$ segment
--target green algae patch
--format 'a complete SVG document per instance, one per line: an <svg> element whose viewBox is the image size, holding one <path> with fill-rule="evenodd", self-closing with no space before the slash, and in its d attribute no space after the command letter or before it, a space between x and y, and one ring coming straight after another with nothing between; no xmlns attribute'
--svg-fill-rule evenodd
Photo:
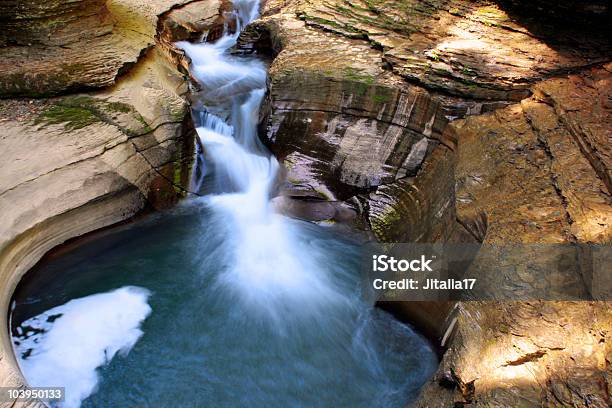
<svg viewBox="0 0 612 408"><path fill-rule="evenodd" d="M34 123L47 125L62 124L63 122L65 130L77 130L88 126L100 121L100 119L91 111L83 107L66 106L58 104L52 106L40 114Z"/></svg>
<svg viewBox="0 0 612 408"><path fill-rule="evenodd" d="M325 201L332 201L333 199L333 198L323 191L318 189L314 189L314 191L320 199L324 200Z"/></svg>
<svg viewBox="0 0 612 408"><path fill-rule="evenodd" d="M108 109L114 111L124 113L128 113L133 111L135 109L130 105L125 103L119 102L107 102L106 105Z"/></svg>
<svg viewBox="0 0 612 408"><path fill-rule="evenodd" d="M348 89L346 90L359 96L365 96L375 82L375 77L367 73L365 73L361 70L353 67L345 67L343 70L343 78L346 80L351 82L351 84L347 84Z"/></svg>
<svg viewBox="0 0 612 408"><path fill-rule="evenodd" d="M372 230L377 237L382 240L387 239L390 234L390 229L396 228L401 223L402 219L401 215L395 208L390 208L378 217L372 218L370 220Z"/></svg>
<svg viewBox="0 0 612 408"><path fill-rule="evenodd" d="M138 136L154 131L148 123L132 105L126 103L101 99L85 95L79 95L65 97L55 100L51 106L40 114L33 122L36 125L49 125L64 124L64 130L71 131L80 129L96 123L104 123L116 126L128 136Z"/></svg>
<svg viewBox="0 0 612 408"><path fill-rule="evenodd" d="M146 120L138 112L135 118L143 127L141 133L135 133L132 135L137 136L147 134L153 132L154 129L150 126ZM130 130L126 129L129 134Z"/></svg>
<svg viewBox="0 0 612 408"><path fill-rule="evenodd" d="M344 77L348 80L357 82L361 82L367 85L371 85L375 82L375 78L371 75L363 72L363 70L352 67L344 67Z"/></svg>
<svg viewBox="0 0 612 408"><path fill-rule="evenodd" d="M77 130L101 121L103 121L96 107L98 100L88 96L72 96L59 99L51 106L40 114L33 122L38 125L47 125L64 124L65 130Z"/></svg>
<svg viewBox="0 0 612 408"><path fill-rule="evenodd" d="M317 222L317 224L322 225L335 225L338 223L335 219L331 219L331 218L329 219L324 219Z"/></svg>
<svg viewBox="0 0 612 408"><path fill-rule="evenodd" d="M172 185L175 193L182 197L186 196L185 189L181 186L183 186L183 170L184 172L183 166L178 165L174 164L173 178Z"/></svg>
<svg viewBox="0 0 612 408"><path fill-rule="evenodd" d="M348 22L341 22L327 19L322 17L300 13L297 18L306 22L306 24L316 26L325 30L337 33L338 34L343 35L349 38L360 39L367 39L367 33Z"/></svg>
<svg viewBox="0 0 612 408"><path fill-rule="evenodd" d="M372 101L376 104L381 104L389 102L391 102L392 98L391 93L387 92L385 88L380 87L376 89L376 93L372 96Z"/></svg>

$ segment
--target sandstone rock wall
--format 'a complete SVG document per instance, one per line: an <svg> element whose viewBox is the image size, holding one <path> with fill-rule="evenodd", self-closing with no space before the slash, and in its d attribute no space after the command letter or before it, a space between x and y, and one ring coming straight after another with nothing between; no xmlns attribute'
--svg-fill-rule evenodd
<svg viewBox="0 0 612 408"><path fill-rule="evenodd" d="M449 117L457 112L472 109L477 103L458 101L445 105L424 89L411 85L386 70L380 51L372 48L368 42L336 35L304 24L299 18L302 3L290 4L282 12L274 13L276 3L267 3L263 19L251 25L241 37L242 49L271 53L274 58L270 70L270 89L266 105L263 132L267 135L264 141L286 166L286 182L281 192L285 199L278 205L281 209L303 218L318 221L351 223L371 229L378 237L429 234L427 223L441 218L445 227L433 227L431 234L449 235L448 227L455 220L449 200L438 202L425 190L415 193L414 179L424 167L433 174L439 166L450 165L446 161L426 166L426 158L435 151L438 158L453 149L453 139L446 140L443 131ZM428 200L432 204L422 219L421 231L414 230L409 233L391 221L406 213L406 208L386 192L392 190L396 194L412 195L414 199ZM453 195L452 173L440 171L433 181L432 191L445 190L445 198Z"/></svg>
<svg viewBox="0 0 612 408"><path fill-rule="evenodd" d="M534 35L502 7L488 1L392 2L302 1L266 2L262 19L251 25L241 38L242 49L271 54L274 58L270 70L270 89L264 122L265 142L285 164L287 174L283 200L279 208L308 219L346 222L352 218L356 224L370 227L380 239L392 240L434 236L451 238L454 220L453 205L435 197L454 195L452 168L454 142L452 133L443 131L450 120L493 110L530 95L535 82L564 71L579 70L610 58L610 45L605 36L564 28ZM421 189L420 175L430 188ZM441 157L445 163L435 163Z"/></svg>
<svg viewBox="0 0 612 408"><path fill-rule="evenodd" d="M266 142L286 166L278 208L311 220L339 222L360 226L382 241L561 242L610 242L610 65L610 43L604 31L520 19L504 1L367 1L269 0L260 19L242 36L241 49L271 54L269 94L261 120ZM49 249L70 238L129 217L145 206L171 202L186 192L190 152L184 78L177 76L173 66L181 65L185 73L189 61L171 45L172 39L193 39L203 29L216 36L227 2L114 0L103 4L97 1L44 2L30 1L0 5L0 19L9 27L0 40L1 95L61 94L88 86L105 90L35 102L8 100L0 104L1 153L6 164L0 182L0 206L4 214L0 238L0 283L4 310L19 277ZM609 406L610 303L530 302L464 302L453 305L398 304L395 311L425 326L447 349L439 370L414 405L425 407L490 406ZM6 332L1 332L0 385L22 385ZM494 268L483 252L473 267Z"/></svg>
<svg viewBox="0 0 612 408"><path fill-rule="evenodd" d="M190 38L197 30L217 32L222 24L225 4L200 1L146 1L126 0L105 2L82 0L63 2L30 0L26 2L6 2L0 5L0 17L8 26L0 38L1 70L0 99L0 156L3 166L0 176L0 267L0 326L6 327L10 297L21 276L49 250L67 240L127 219L146 208L164 208L188 194L194 151L194 130L187 99L189 79L177 71L177 64L188 62L171 44L173 40ZM24 386L25 382L16 364L8 331L0 332L0 386ZM5 99L15 95L46 95L59 93L66 95L44 99ZM37 401L29 401L15 406L40 406Z"/></svg>
<svg viewBox="0 0 612 408"><path fill-rule="evenodd" d="M612 238L612 218L610 178L611 161L609 124L611 117L608 96L612 90L609 64L601 68L591 69L580 75L571 75L542 82L534 86L534 96L510 107L485 115L454 123L462 145L457 173L458 187L457 191L459 220L470 230L478 221L478 212L486 213L488 222L487 237L498 241L515 239L534 241L542 236L554 241L593 242L609 242Z"/></svg>
<svg viewBox="0 0 612 408"><path fill-rule="evenodd" d="M545 76L609 60L610 45L606 27L594 27L590 30L574 29L568 24L553 25L537 24L546 10L532 14L533 23L525 24L525 19L517 20L502 2L449 0L424 1L417 0L401 1L337 1L325 2L312 0L300 2L295 13L309 25L350 38L363 39L379 49L388 69L407 80L442 93L484 100L519 100L529 94L529 86ZM534 2L520 2L529 4L534 8Z"/></svg>
<svg viewBox="0 0 612 408"><path fill-rule="evenodd" d="M497 274L503 260L486 249L489 244L525 243L610 243L610 72L610 43L605 28L558 24L559 19L524 18L505 2L475 1L288 1L268 1L262 19L254 23L242 37L242 48L272 55L269 96L263 122L265 141L285 164L287 182L282 192L286 196L280 208L308 219L347 222L370 230L377 239L389 242L473 242L485 245L470 267L485 281L488 274ZM497 406L607 406L610 401L609 335L612 325L608 302L534 302L459 302L455 306L409 303L384 306L423 328L447 348L440 369L414 405L422 407ZM518 285L535 285L539 277L532 272L508 277ZM570 276L567 285L578 284L582 276ZM522 273L530 259L516 260Z"/></svg>
<svg viewBox="0 0 612 408"><path fill-rule="evenodd" d="M185 39L207 30L218 32L227 1L222 8L219 2L210 2L202 0L145 1L139 0L92 0L52 1L28 0L3 2L0 6L0 18L4 29L0 36L0 97L21 96L41 97L82 90L106 87L115 83L120 75L128 71L155 44L158 33L166 40L164 50L169 46L171 36L175 34L177 40Z"/></svg>
<svg viewBox="0 0 612 408"><path fill-rule="evenodd" d="M495 282L488 290L517 294L521 288L532 288L545 283L545 276L537 269L552 270L558 261L553 248L547 253L538 252L535 259L526 249L519 254L521 259L509 259L494 252L495 245L595 243L609 245L612 237L612 199L605 180L611 161L592 157L604 157L609 147L611 110L606 99L611 90L609 66L604 66L581 73L543 81L535 86L533 97L498 111L452 123L458 142L456 207L458 220L483 246L472 265L470 273L484 284L489 280ZM609 407L610 340L610 302L559 302L549 301L507 302L465 302L458 304L457 331L433 382L426 387L417 406L534 406ZM582 286L583 275L566 276L568 288ZM506 277L507 287L500 283L499 275ZM594 282L598 291L605 282ZM609 271L603 271L603 279L609 279ZM518 265L515 270L506 265Z"/></svg>

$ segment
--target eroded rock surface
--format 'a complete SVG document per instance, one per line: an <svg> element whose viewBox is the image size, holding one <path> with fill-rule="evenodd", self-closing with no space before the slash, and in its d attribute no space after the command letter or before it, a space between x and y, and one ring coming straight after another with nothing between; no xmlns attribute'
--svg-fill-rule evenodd
<svg viewBox="0 0 612 408"><path fill-rule="evenodd" d="M612 113L609 103L609 96L612 91L610 65L589 70L580 75L572 75L553 79L537 84L534 88L534 96L515 105L488 114L453 123L460 141L459 162L457 169L457 208L459 221L474 235L481 240L483 227L478 225L484 213L487 222L486 231L487 239L496 241L517 239L533 242L544 236L552 242L609 242L612 238L612 200L610 184L611 146L612 131L609 126Z"/></svg>
<svg viewBox="0 0 612 408"><path fill-rule="evenodd" d="M335 1L323 2L312 0L303 2L296 12L308 24L352 38L362 38L383 51L381 56L391 70L404 78L434 90L464 97L482 99L517 100L529 95L528 85L547 75L607 60L611 48L604 31L599 35L568 30L562 26L553 27L517 22L503 6L491 1L470 1L452 0L422 1L418 0L400 1Z"/></svg>
<svg viewBox="0 0 612 408"><path fill-rule="evenodd" d="M371 229L379 239L394 240L450 236L454 215L450 197L454 194L448 164L429 162L438 158L453 158L454 141L452 135L444 133L445 126L451 120L492 110L529 96L534 83L567 70L578 70L608 59L610 47L606 37L558 27L533 34L531 27L515 19L506 6L484 1L474 2L451 1L359 2L302 0L266 2L262 17L241 36L242 48L271 53L274 57L270 70L270 90L265 121L268 146L285 164L287 171L284 195L302 203L289 203L285 198L281 207L302 217L313 220L347 220L347 211L352 211L357 223ZM395 220L423 220L422 227L407 222L398 229ZM427 181L428 189L420 189L419 174ZM435 199L443 191L448 200ZM428 208L425 212L415 212L415 208Z"/></svg>
<svg viewBox="0 0 612 408"><path fill-rule="evenodd" d="M261 118L265 142L284 164L286 181L277 207L311 220L349 223L370 230L380 241L441 242L457 240L484 243L610 243L610 65L610 44L606 31L558 24L575 10L582 21L602 13L600 2L555 4L551 2L419 1L269 0L262 15L242 36L241 49L271 54L269 95ZM184 79L175 75L172 64L187 68L189 61L171 45L173 39L195 39L204 31L212 38L219 34L227 1L142 1L137 0L52 2L30 1L0 5L0 19L10 22L0 40L3 72L0 91L9 95L60 93L82 88L115 85L100 92L67 96L42 102L6 101L0 114L5 168L0 185L0 205L4 209L0 282L6 302L18 278L47 250L71 237L125 219L149 203L164 203L185 192L185 126ZM420 322L435 321L430 331L449 348L435 377L415 404L422 407L496 406L610 406L610 302L462 302L450 313L450 305L421 307ZM0 385L22 385L10 353L0 355ZM484 251L472 266L490 270L497 265ZM533 7L547 7L541 19L533 16ZM11 350L4 332L3 350ZM174 62L167 66L158 51ZM157 40L160 47L144 54Z"/></svg>
<svg viewBox="0 0 612 408"><path fill-rule="evenodd" d="M134 0L97 0L51 1L30 0L3 2L0 6L0 20L5 28L0 36L0 93L1 97L14 96L43 96L109 86L115 83L118 76L126 72L154 45L159 25L173 27L172 33L184 32L191 35L198 29L204 29L220 17L218 3L201 0L150 1ZM166 15L176 9L176 16L170 21ZM181 10L184 5L189 10Z"/></svg>
<svg viewBox="0 0 612 408"><path fill-rule="evenodd" d="M610 194L610 45L607 31L558 23L582 5L555 5L539 19L528 10L548 2L534 2L518 12L513 2L465 1L268 1L263 16L242 35L242 49L271 53L269 100L262 118L266 142L285 164L287 180L281 208L308 219L352 222L371 231L378 240L389 242L470 242L484 245L469 270L482 274L498 271L502 259L486 248L491 244L536 244L610 243L611 207ZM607 406L610 402L609 336L611 324L609 302L522 302L460 302L453 312L423 304L423 309L438 326L431 328L413 304L390 308L413 317L448 346L441 368L414 405L424 407L493 406ZM537 287L537 271L556 259L551 255L537 262L539 269L529 270L530 257L520 260L509 281ZM584 276L566 276L565 286L579 286ZM583 9L582 17L602 11Z"/></svg>
<svg viewBox="0 0 612 408"><path fill-rule="evenodd" d="M520 260L501 256L493 248L510 244L563 244L582 243L609 244L612 237L612 197L606 183L611 161L606 159L611 135L609 97L611 90L609 65L546 81L534 86L534 96L512 106L451 124L458 140L456 209L458 222L483 246L468 272L485 284L492 280L489 290L517 296L521 288L535 288L546 282L546 272L555 269L558 259L554 247L529 253L529 246L519 253ZM418 407L464 405L471 406L530 406L607 407L610 400L610 302L532 302L466 302L458 304L457 331L434 382L426 387ZM605 262L600 281L586 282L596 298L609 284L609 262ZM584 276L574 274L556 278L555 284L578 290L584 284ZM509 287L500 283L502 274Z"/></svg>
<svg viewBox="0 0 612 408"><path fill-rule="evenodd" d="M418 173L428 155L440 145L445 149L452 149L452 140L443 140L442 131L449 118L457 109L464 112L472 107L474 103L459 101L454 105L444 106L424 89L409 84L385 70L381 54L367 42L333 34L304 24L299 18L298 5L292 4L276 14L277 4L267 2L269 16L253 24L242 37L243 48L249 49L252 45L260 51L271 51L275 57L270 68L270 85L265 122L268 146L285 164L287 175L283 193L295 202L282 205L295 215L314 220L346 221L352 217L358 224L367 225L370 221L366 215L371 193L382 186L413 177ZM388 233L376 227L375 232Z"/></svg>
<svg viewBox="0 0 612 408"><path fill-rule="evenodd" d="M457 332L433 380L426 386L414 406L426 408L441 407L609 407L609 355L610 329L609 304L602 302L495 302L467 302L457 305Z"/></svg>

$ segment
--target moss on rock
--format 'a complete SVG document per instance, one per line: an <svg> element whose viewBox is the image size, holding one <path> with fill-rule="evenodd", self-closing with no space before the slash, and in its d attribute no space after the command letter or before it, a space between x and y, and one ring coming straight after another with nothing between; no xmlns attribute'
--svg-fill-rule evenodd
<svg viewBox="0 0 612 408"><path fill-rule="evenodd" d="M41 114L34 122L36 124L64 124L64 128L67 130L74 130L83 128L99 121L99 118L91 111L83 107L66 106L59 104L52 106L43 112Z"/></svg>

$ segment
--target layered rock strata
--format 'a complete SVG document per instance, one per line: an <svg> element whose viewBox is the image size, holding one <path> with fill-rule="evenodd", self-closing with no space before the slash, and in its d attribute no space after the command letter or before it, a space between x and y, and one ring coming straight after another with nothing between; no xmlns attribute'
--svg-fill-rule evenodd
<svg viewBox="0 0 612 408"><path fill-rule="evenodd" d="M573 8L555 5L541 22L521 16L509 2L461 1L356 2L303 0L267 2L263 18L253 24L242 37L242 49L271 54L269 97L261 122L265 142L285 164L286 180L278 206L284 211L315 221L350 223L369 230L379 240L387 242L468 242L483 246L468 271L487 281L487 274L498 274L505 261L518 265L507 277L518 286L537 287L540 272L556 261L552 255L543 260L496 258L488 248L510 244L610 244L611 209L609 182L610 108L610 43L606 31L562 24ZM612 326L608 302L480 302L450 304L395 302L383 306L415 323L439 340L446 349L439 371L414 405L425 407L482 406L606 406L609 402L609 333ZM583 275L568 276L565 285L582 285ZM507 295L507 288L493 286L493 295Z"/></svg>
<svg viewBox="0 0 612 408"><path fill-rule="evenodd" d="M250 26L242 37L242 49L270 53L274 58L270 71L270 90L264 122L265 142L286 165L288 181L284 187L285 197L279 204L281 209L311 220L347 222L351 220L372 230L380 240L451 239L454 220L452 164L455 141L453 135L445 131L446 124L454 119L493 110L530 95L534 83L561 72L583 69L609 58L610 46L605 36L581 34L564 29L533 35L501 7L491 2L348 2L338 0L331 2L305 1L267 2L261 19ZM395 228L400 220L409 220L410 230ZM576 35L586 39L576 48ZM409 52L410 57L398 57Z"/></svg>
<svg viewBox="0 0 612 408"><path fill-rule="evenodd" d="M264 5L263 16L242 35L241 50L271 54L269 94L261 118L264 141L285 165L285 182L276 203L279 209L313 221L340 222L365 228L381 241L429 242L522 243L609 243L610 237L610 46L606 31L557 24L575 11L581 20L604 15L608 8L595 2L554 5L544 0L527 5L511 1L365 1L271 0ZM8 29L0 39L3 73L0 89L4 96L55 94L114 85L99 92L66 96L46 101L9 100L2 103L2 151L5 156L0 203L5 214L0 251L0 279L5 307L20 276L51 248L65 240L130 217L149 203L163 205L186 193L190 149L184 79L176 75L173 65L186 71L189 61L171 45L172 39L194 39L204 30L213 38L218 35L228 4L212 1L141 2L136 0L51 2L29 1L0 6L0 18ZM609 406L609 336L611 324L608 302L532 302L393 303L394 312L420 324L447 349L435 378L427 384L415 405L425 407L474 406ZM0 385L23 385L4 331L0 359ZM493 271L500 263L482 249L471 266L472 270ZM546 7L543 20L522 17L531 7ZM517 275L517 282L533 286L535 275Z"/></svg>
<svg viewBox="0 0 612 408"><path fill-rule="evenodd" d="M190 38L197 31L222 32L227 4L199 1L183 2L97 1L45 2L33 0L0 6L0 15L7 27L0 39L3 71L0 87L0 96L65 94L47 99L0 99L0 154L3 166L0 178L0 285L3 312L0 324L6 328L10 297L21 276L49 250L67 240L127 219L146 208L161 208L169 206L188 194L194 151L194 130L188 102L188 77L179 73L177 64L188 64L183 55L171 46L174 36L179 40ZM0 386L25 386L14 357L8 331L0 332ZM35 401L28 401L23 406L43 406ZM103 88L97 91L83 92L93 88Z"/></svg>
<svg viewBox="0 0 612 408"><path fill-rule="evenodd" d="M228 7L221 8L219 2L184 0L165 1L161 0L146 1L134 0L94 0L50 1L29 0L3 2L0 6L0 20L5 28L0 36L0 93L1 97L14 96L46 96L82 90L106 87L114 84L119 76L127 71L155 45L158 31L163 39L170 40L172 35L177 35L177 39L187 39L211 29L214 33L222 28L223 11Z"/></svg>
<svg viewBox="0 0 612 408"><path fill-rule="evenodd" d="M492 290L517 294L520 288L536 288L546 280L545 272L554 269L558 261L553 244L570 246L575 243L609 245L612 235L612 197L605 181L612 162L606 158L609 148L611 111L608 100L612 87L609 64L581 73L543 81L534 87L532 97L495 112L454 122L450 126L458 140L456 209L458 221L483 246L468 272L485 281L494 273ZM461 302L456 307L456 332L434 381L426 387L417 406L533 406L604 407L610 404L610 302L507 301L503 302ZM568 276L569 284L577 288L586 283L595 298L610 299L603 291L609 284L609 260L603 262L598 281L579 275ZM515 254L516 258L501 255L493 250L511 244L522 244L526 249ZM499 275L505 276L508 288L500 283Z"/></svg>

